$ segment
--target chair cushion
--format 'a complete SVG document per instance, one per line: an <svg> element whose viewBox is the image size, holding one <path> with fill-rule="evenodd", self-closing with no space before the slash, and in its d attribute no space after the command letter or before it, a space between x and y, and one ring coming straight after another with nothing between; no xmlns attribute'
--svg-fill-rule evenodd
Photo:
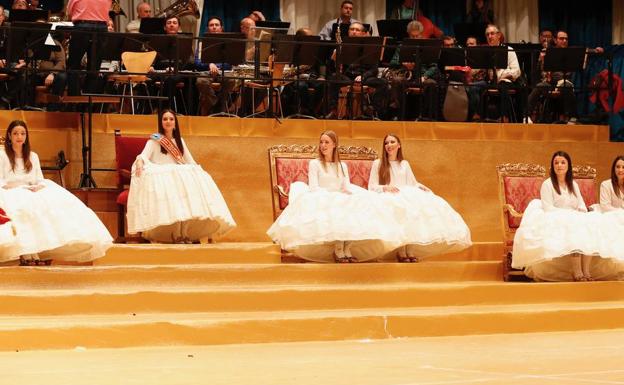
<svg viewBox="0 0 624 385"><path fill-rule="evenodd" d="M120 171L123 170L130 170L136 158L142 151L148 139L147 137L133 137L115 136L115 143L116 163L118 175L118 181L119 185L126 185L130 183L130 179Z"/></svg>
<svg viewBox="0 0 624 385"><path fill-rule="evenodd" d="M512 205L515 210L521 213L523 213L531 200L540 198L540 189L543 182L543 177L521 177L507 176L503 178L504 188L504 197L506 203ZM507 219L510 228L518 228L520 224L521 218L515 218L508 213L507 214Z"/></svg>
<svg viewBox="0 0 624 385"><path fill-rule="evenodd" d="M575 180L579 187L582 196L587 207L597 203L596 198L596 185L594 179L586 178L579 178Z"/></svg>
<svg viewBox="0 0 624 385"><path fill-rule="evenodd" d="M118 205L121 205L126 206L127 204L129 191L128 189L124 189L117 197L116 202Z"/></svg>
<svg viewBox="0 0 624 385"><path fill-rule="evenodd" d="M276 158L276 177L277 183L287 195L289 192L290 184L299 181L308 183L308 167L310 158ZM343 160L349 169L350 182L363 188L367 189L371 169L373 160ZM279 196L279 207L283 210L288 204L288 197Z"/></svg>

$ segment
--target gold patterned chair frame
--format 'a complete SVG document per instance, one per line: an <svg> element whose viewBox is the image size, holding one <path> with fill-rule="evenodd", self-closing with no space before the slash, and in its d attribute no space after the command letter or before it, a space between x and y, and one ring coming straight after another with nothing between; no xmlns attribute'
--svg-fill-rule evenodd
<svg viewBox="0 0 624 385"><path fill-rule="evenodd" d="M540 189L543 182L546 177L546 169L542 166L534 164L518 163L505 163L497 166L497 170L499 186L499 197L501 204L501 214L503 234L503 241L504 249L502 263L503 261L503 280L508 281L517 278L524 278L523 270L511 269L513 244L515 233L520 224L524 211L531 200L540 198Z"/></svg>
<svg viewBox="0 0 624 385"><path fill-rule="evenodd" d="M308 183L308 165L310 160L318 157L318 147L314 145L279 145L273 146L268 149L269 166L270 170L273 211L274 221L288 205L288 196L290 184L299 181ZM350 179L351 183L367 189L372 163L378 156L375 150L367 147L349 146L339 146L338 150L342 161L346 163L349 170Z"/></svg>
<svg viewBox="0 0 624 385"><path fill-rule="evenodd" d="M578 165L573 167L573 176L579 187L581 194L588 209L594 204L598 203L597 196L598 191L596 185L596 179L597 173L595 168L587 165Z"/></svg>

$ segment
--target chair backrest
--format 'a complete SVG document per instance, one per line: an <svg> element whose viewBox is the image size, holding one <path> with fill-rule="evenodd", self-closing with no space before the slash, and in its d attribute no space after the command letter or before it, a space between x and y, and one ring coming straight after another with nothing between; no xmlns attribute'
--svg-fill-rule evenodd
<svg viewBox="0 0 624 385"><path fill-rule="evenodd" d="M499 183L499 197L501 204L502 212L503 231L506 238L520 226L520 218L515 218L506 208L509 204L516 212L523 213L531 200L540 198L540 192L541 186L546 176L546 171L544 167L536 164L516 163L505 163L497 166L497 171Z"/></svg>
<svg viewBox="0 0 624 385"><path fill-rule="evenodd" d="M123 64L128 72L140 74L147 73L150 67L153 63L156 57L157 53L156 51L138 52L134 52L126 51L128 52L123 52L121 56Z"/></svg>
<svg viewBox="0 0 624 385"><path fill-rule="evenodd" d="M595 168L590 166L584 165L573 166L573 178L577 183L582 196L587 207L592 205L598 203L597 198L596 177L597 173Z"/></svg>
<svg viewBox="0 0 624 385"><path fill-rule="evenodd" d="M131 137L121 136L120 131L116 129L115 134L115 144L116 166L118 177L118 187L122 188L130 183L131 169L136 157L141 153L149 139L146 137Z"/></svg>
<svg viewBox="0 0 624 385"><path fill-rule="evenodd" d="M309 145L276 145L268 149L271 178L271 187L274 219L288 206L288 195L290 184L299 181L308 183L308 162L318 156L318 147ZM339 146L338 150L342 161L346 164L349 170L350 182L363 188L367 188L373 161L378 157L376 151L367 147L349 146L351 147Z"/></svg>

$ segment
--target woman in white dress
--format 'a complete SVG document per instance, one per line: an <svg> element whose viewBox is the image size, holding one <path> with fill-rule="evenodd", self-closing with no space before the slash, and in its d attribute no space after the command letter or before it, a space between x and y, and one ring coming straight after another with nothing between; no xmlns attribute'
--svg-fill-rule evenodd
<svg viewBox="0 0 624 385"><path fill-rule="evenodd" d="M600 186L600 207L603 212L606 212L624 209L624 155L619 155L614 159L611 170L611 178L602 182Z"/></svg>
<svg viewBox="0 0 624 385"><path fill-rule="evenodd" d="M460 215L442 198L432 193L430 189L417 181L407 160L403 158L401 142L398 136L394 134L387 134L383 141L383 154L381 159L375 160L371 169L368 189L380 193L387 201L387 205L394 208L395 218L402 227L405 245L398 248L396 256L399 262L418 262L420 258L443 253L460 251L471 245L470 231Z"/></svg>
<svg viewBox="0 0 624 385"><path fill-rule="evenodd" d="M349 174L346 164L340 161L338 150L338 136L332 131L325 131L320 136L318 158L310 161L308 175L309 185L297 181L290 186L289 204L267 232L272 239L280 244L282 249L292 251L298 256L312 261L323 262L352 263L375 259L382 256L399 245L400 233L390 211L385 208L377 195L350 183Z"/></svg>
<svg viewBox="0 0 624 385"><path fill-rule="evenodd" d="M179 124L175 112L165 109L159 116L158 127L158 134L153 134L143 150L137 157L132 169L132 178L128 197L127 216L129 233L142 233L143 237L153 242L172 243L192 243L221 236L236 226L226 203L211 176L196 163L180 134Z"/></svg>
<svg viewBox="0 0 624 385"><path fill-rule="evenodd" d="M538 280L560 281L564 280L585 281L592 281L596 279L617 279L622 270L619 261L610 258L619 257L610 253L610 248L604 240L614 237L609 233L614 231L608 229L601 214L597 212L588 212L577 183L573 179L571 158L566 152L556 151L551 158L550 177L543 182L540 192L541 199L529 203L514 239L512 267L525 269L525 274L531 278Z"/></svg>
<svg viewBox="0 0 624 385"><path fill-rule="evenodd" d="M16 120L9 124L6 134L4 150L0 152L0 184L4 190L3 195L7 214L13 219L17 238L17 247L13 252L0 255L0 262L20 258L22 263L28 265L49 264L52 259L66 261L87 262L103 256L112 243L112 238L106 228L92 210L87 207L75 196L52 181L43 178L38 156L30 147L28 130L25 122Z"/></svg>

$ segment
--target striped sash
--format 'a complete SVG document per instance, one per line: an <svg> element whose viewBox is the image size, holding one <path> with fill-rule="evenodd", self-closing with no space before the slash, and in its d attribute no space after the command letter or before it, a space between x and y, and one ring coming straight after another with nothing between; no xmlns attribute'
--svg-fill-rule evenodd
<svg viewBox="0 0 624 385"><path fill-rule="evenodd" d="M150 136L150 139L157 141L175 160L179 164L185 164L184 158L177 146L173 142L163 135L159 133L155 133Z"/></svg>

